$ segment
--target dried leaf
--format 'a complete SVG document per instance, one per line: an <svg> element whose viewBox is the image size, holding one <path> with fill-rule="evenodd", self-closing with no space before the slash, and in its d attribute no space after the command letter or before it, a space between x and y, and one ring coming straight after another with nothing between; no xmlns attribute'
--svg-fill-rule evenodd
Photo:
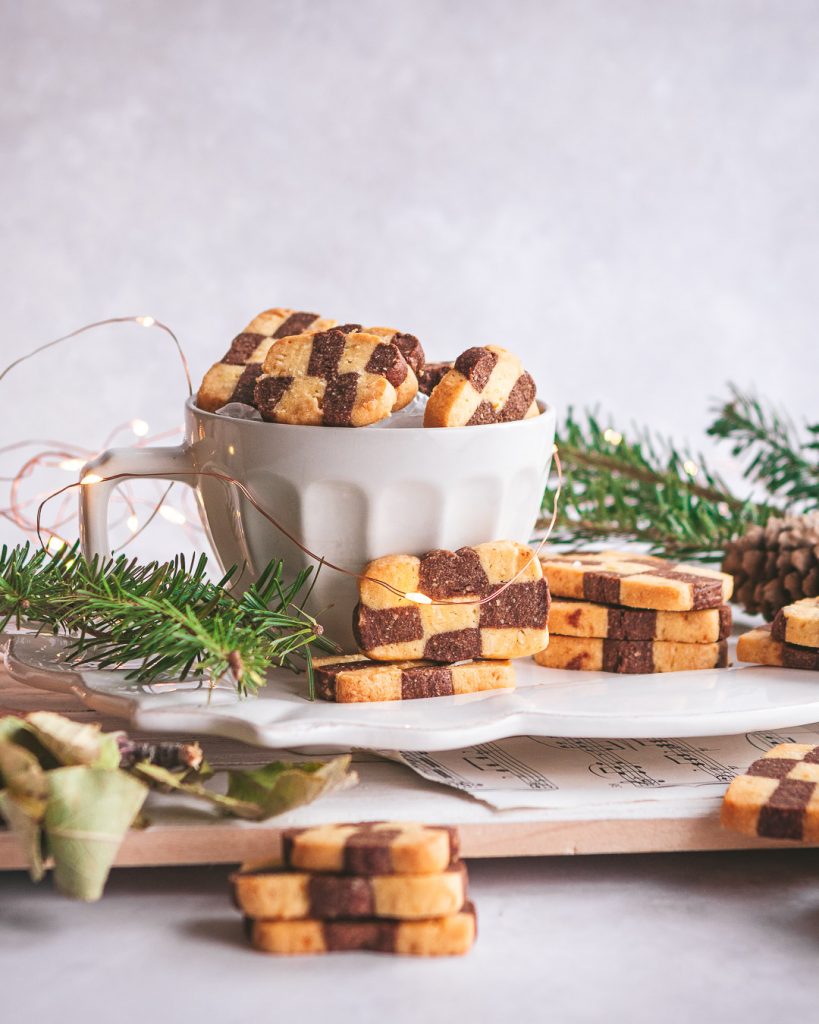
<svg viewBox="0 0 819 1024"><path fill-rule="evenodd" d="M206 802L233 816L257 821L260 810L256 804L233 798L208 789L200 783L185 781L184 777L158 765L147 762L141 762L133 767L132 772L144 779L149 783L162 789L177 792Z"/></svg>
<svg viewBox="0 0 819 1024"><path fill-rule="evenodd" d="M50 795L44 819L47 847L54 860L54 877L57 886L65 895L91 902L100 898L112 864L124 836L140 810L148 792L148 787L128 773L83 765L55 769L48 774Z"/></svg>
<svg viewBox="0 0 819 1024"><path fill-rule="evenodd" d="M76 723L54 712L41 711L28 714L26 720L41 743L64 765L85 765L114 770L120 766L120 756L117 733L102 733L98 724L88 724Z"/></svg>
<svg viewBox="0 0 819 1024"><path fill-rule="evenodd" d="M33 800L29 798L13 796L9 791L3 789L0 793L0 813L13 833L21 844L28 865L30 877L36 882L40 881L44 874L44 865L42 853L42 831L40 823L45 812L46 802Z"/></svg>
<svg viewBox="0 0 819 1024"><path fill-rule="evenodd" d="M357 782L357 774L349 771L350 755L343 755L326 762L295 764L275 762L256 770L229 771L228 796L255 804L260 808L259 820L269 818L299 806L309 803L334 790L344 788Z"/></svg>
<svg viewBox="0 0 819 1024"><path fill-rule="evenodd" d="M31 752L37 759L42 768L46 770L59 766L59 762L49 750L40 742L31 726L23 718L11 715L0 717L0 741L9 741Z"/></svg>
<svg viewBox="0 0 819 1024"><path fill-rule="evenodd" d="M36 756L28 750L14 742L0 738L0 786L4 787L12 796L44 801L48 796L48 788L47 777Z"/></svg>
<svg viewBox="0 0 819 1024"><path fill-rule="evenodd" d="M354 783L357 779L355 773L348 773L350 755L344 755L325 763L295 764L276 762L255 771L233 771L228 773L229 783L227 795L213 791L198 783L185 781L182 777L156 765L142 762L134 767L133 772L155 785L208 802L226 814L250 820L263 820L312 801L332 790Z"/></svg>

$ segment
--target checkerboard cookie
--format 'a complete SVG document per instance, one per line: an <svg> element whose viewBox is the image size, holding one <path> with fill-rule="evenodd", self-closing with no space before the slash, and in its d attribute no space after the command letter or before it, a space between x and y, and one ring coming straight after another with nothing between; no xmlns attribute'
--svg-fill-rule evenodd
<svg viewBox="0 0 819 1024"><path fill-rule="evenodd" d="M538 560L527 546L509 541L496 541L453 551L435 550L420 558L408 555L395 555L378 558L366 567L359 585L360 601L354 612L354 630L357 642L368 657L382 662L421 659L448 663L472 659L508 659L532 654L548 645L549 590ZM421 604L399 596L374 581L381 580L406 593L420 593L434 601L458 599L458 604ZM481 605L478 601L520 573L519 577L493 600Z"/></svg>
<svg viewBox="0 0 819 1024"><path fill-rule="evenodd" d="M285 830L282 839L282 854L284 863L291 867L313 872L329 872L359 875L401 875L434 874L444 872L458 859L459 839L457 829L452 827L383 821L328 825Z"/></svg>
<svg viewBox="0 0 819 1024"><path fill-rule="evenodd" d="M438 874L363 876L302 872L266 866L245 869L232 876L235 903L249 917L282 920L313 918L321 920L371 918L414 920L455 914L464 907L467 893L467 876L465 866L459 863Z"/></svg>
<svg viewBox="0 0 819 1024"><path fill-rule="evenodd" d="M442 379L447 372L453 368L453 362L441 362L425 363L422 370L418 375L419 385L419 391L429 396L434 388Z"/></svg>
<svg viewBox="0 0 819 1024"><path fill-rule="evenodd" d="M777 745L732 781L724 797L721 812L721 822L724 827L749 835L775 839L819 843L819 745L786 743Z"/></svg>
<svg viewBox="0 0 819 1024"><path fill-rule="evenodd" d="M679 643L663 641L645 641L563 636L552 633L548 648L535 654L535 661L543 667L584 671L603 671L622 674L636 674L708 669L727 666L727 645L725 641L714 643Z"/></svg>
<svg viewBox="0 0 819 1024"><path fill-rule="evenodd" d="M388 417L399 400L399 389L412 373L410 399L404 393L401 400L410 400L417 391L417 382L405 359L395 345L376 334L355 330L332 329L328 331L285 338L270 349L254 389L255 404L265 420L291 424L341 426L365 426Z"/></svg>
<svg viewBox="0 0 819 1024"><path fill-rule="evenodd" d="M597 637L624 640L646 641L653 640L687 643L714 643L729 636L732 624L731 608L725 604L718 608L684 612L667 612L650 609L625 608L560 598L555 598L552 603L549 615L549 628L552 633L580 637Z"/></svg>
<svg viewBox="0 0 819 1024"><path fill-rule="evenodd" d="M424 427L453 427L488 424L518 420L537 415L539 411L535 402L536 387L533 379L524 369L519 359L510 352L497 346L482 346L468 349L458 357L453 366L432 390L425 410Z"/></svg>
<svg viewBox="0 0 819 1024"><path fill-rule="evenodd" d="M542 556L541 561L553 596L584 600L599 603L667 611L684 611L717 608L729 600L733 591L733 578L725 573L648 556L635 555L627 552L605 551Z"/></svg>
<svg viewBox="0 0 819 1024"><path fill-rule="evenodd" d="M476 917L474 907L469 903L458 913L442 917L415 921L363 920L322 921L318 920L280 921L246 919L246 927L251 944L260 951L277 954L299 954L365 950L403 955L436 956L462 955L468 952L474 942L476 934Z"/></svg>
<svg viewBox="0 0 819 1024"><path fill-rule="evenodd" d="M771 626L771 634L773 639L780 642L819 649L819 597L808 597L795 602L781 609L776 615Z"/></svg>
<svg viewBox="0 0 819 1024"><path fill-rule="evenodd" d="M425 365L425 356L423 348L418 338L412 334L401 332L395 328L387 327L368 327L364 329L369 333L374 333L389 340L396 345L417 377L422 373Z"/></svg>
<svg viewBox="0 0 819 1024"><path fill-rule="evenodd" d="M268 351L275 341L287 336L312 331L322 331L334 326L336 321L320 317L316 314L281 308L274 308L262 312L249 323L242 333L236 336L224 358L210 368L203 379L196 400L199 408L212 412L231 402L240 402L252 405L254 400L254 386Z"/></svg>
<svg viewBox="0 0 819 1024"><path fill-rule="evenodd" d="M426 661L380 662L364 659L359 654L313 659L317 695L322 699L341 703L390 701L443 696L515 688L514 668L509 661L470 661L452 665L444 665Z"/></svg>
<svg viewBox="0 0 819 1024"><path fill-rule="evenodd" d="M763 626L748 632L739 637L737 644L737 659L743 662L798 669L819 671L819 649L811 647L786 643L773 639L771 626Z"/></svg>
<svg viewBox="0 0 819 1024"><path fill-rule="evenodd" d="M403 408L413 400L419 389L418 376L424 365L424 351L418 339L413 335L400 332L393 328L379 327L366 327L366 333L374 334L395 345L407 363L410 371L402 383L398 385L396 403L392 411L396 412Z"/></svg>

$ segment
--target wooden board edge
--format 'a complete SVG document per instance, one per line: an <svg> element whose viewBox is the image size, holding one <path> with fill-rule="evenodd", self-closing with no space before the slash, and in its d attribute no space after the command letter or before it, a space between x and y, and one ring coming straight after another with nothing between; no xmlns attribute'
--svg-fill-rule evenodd
<svg viewBox="0 0 819 1024"><path fill-rule="evenodd" d="M463 857L468 858L492 858L686 852L804 848L807 844L765 840L722 830L714 814L703 818L615 819L588 821L512 822L500 824L464 824L460 826ZM275 826L247 828L217 823L205 826L165 825L130 832L118 852L114 867L134 867L218 864L231 864L277 856L280 849L281 829ZM15 838L10 833L0 833L0 871L26 869L22 852Z"/></svg>

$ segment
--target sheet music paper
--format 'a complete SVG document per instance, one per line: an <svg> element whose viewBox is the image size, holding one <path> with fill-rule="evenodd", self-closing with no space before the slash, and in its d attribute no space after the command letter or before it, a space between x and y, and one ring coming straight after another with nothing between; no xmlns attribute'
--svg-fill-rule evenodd
<svg viewBox="0 0 819 1024"><path fill-rule="evenodd" d="M540 808L545 809L579 809L652 801L665 802L671 807L680 801L713 796L718 800L732 778L772 747L783 742L819 743L819 725L733 736L680 739L575 739L526 736L482 744L450 752L402 752L384 755L401 762L425 779L458 789L498 809Z"/></svg>

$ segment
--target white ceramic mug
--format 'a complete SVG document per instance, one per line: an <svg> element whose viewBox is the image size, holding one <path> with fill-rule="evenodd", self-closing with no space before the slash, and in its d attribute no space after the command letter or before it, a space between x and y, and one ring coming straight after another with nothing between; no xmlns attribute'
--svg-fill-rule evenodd
<svg viewBox="0 0 819 1024"><path fill-rule="evenodd" d="M111 556L107 525L108 499L118 483L104 478L152 477L183 482L195 488L203 524L223 570L237 564L245 587L274 558L283 560L286 578L315 563L258 512L236 486L199 474L208 470L242 481L257 502L310 550L356 573L372 558L391 553L422 553L437 548L453 549L495 539L530 540L539 513L552 455L555 427L555 411L545 406L540 416L516 422L459 428L361 429L287 425L231 418L204 412L190 398L185 407L185 443L178 447L108 449L84 469L105 479L81 488L81 535L84 555ZM319 618L329 636L354 650L350 618L357 599L356 580L323 566L306 609Z"/></svg>

